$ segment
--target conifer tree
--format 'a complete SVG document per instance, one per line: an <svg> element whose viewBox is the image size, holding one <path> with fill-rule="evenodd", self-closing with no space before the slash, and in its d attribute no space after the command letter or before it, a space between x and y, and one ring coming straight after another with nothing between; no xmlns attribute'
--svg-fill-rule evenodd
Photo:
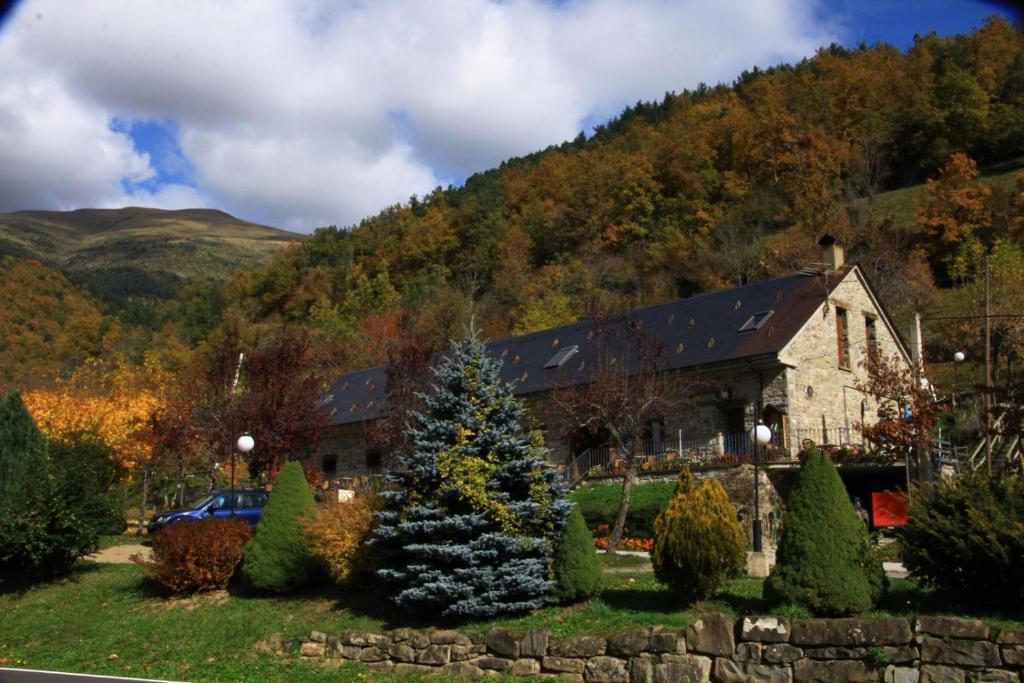
<svg viewBox="0 0 1024 683"><path fill-rule="evenodd" d="M655 523L655 542L652 552L652 562L657 580L666 584L686 601L691 602L707 598L723 581L735 577L742 571L745 555L746 537L737 520L737 512L720 482L711 478L696 482L688 469L683 469L678 476L674 495L667 508L660 513Z"/></svg>
<svg viewBox="0 0 1024 683"><path fill-rule="evenodd" d="M578 601L592 596L598 593L601 587L603 571L602 566L597 556L593 538L578 507L574 506L570 514L564 531L555 547L554 570L557 598L567 602Z"/></svg>
<svg viewBox="0 0 1024 683"><path fill-rule="evenodd" d="M282 467L254 535L244 547L242 573L249 584L261 591L282 593L297 589L311 582L319 568L318 563L312 554L304 532L303 523L315 513L316 503L299 462L291 461Z"/></svg>
<svg viewBox="0 0 1024 683"><path fill-rule="evenodd" d="M0 396L0 505L29 486L33 478L38 478L45 475L46 467L46 439L37 427L22 401L20 395L15 392L4 398Z"/></svg>
<svg viewBox="0 0 1024 683"><path fill-rule="evenodd" d="M435 373L436 391L425 398L425 414L414 414L416 424L409 429L410 451L396 457L397 472L389 476L396 489L381 493L384 501L373 543L382 560L377 575L388 585L390 601L405 610L451 617L483 617L538 608L551 600L555 583L550 579L553 548L564 527L570 508L558 472L543 468L540 447L520 427L522 407L499 377L500 363L488 357L483 345L472 337L454 348Z"/></svg>
<svg viewBox="0 0 1024 683"><path fill-rule="evenodd" d="M765 584L764 595L770 602L803 604L817 615L826 616L853 614L868 610L884 590L885 580L881 565L872 551L866 527L856 512L834 465L818 449L809 449L806 454L788 502L783 521L783 531L777 553L777 562Z"/></svg>

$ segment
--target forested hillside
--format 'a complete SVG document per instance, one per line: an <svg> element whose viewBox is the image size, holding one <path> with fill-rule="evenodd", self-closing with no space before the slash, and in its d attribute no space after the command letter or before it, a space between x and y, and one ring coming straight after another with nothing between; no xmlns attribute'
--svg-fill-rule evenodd
<svg viewBox="0 0 1024 683"><path fill-rule="evenodd" d="M351 367L382 360L395 339L413 334L436 346L459 334L472 315L490 338L525 332L581 318L595 311L614 311L776 275L819 260L815 241L825 231L840 237L869 272L896 318L903 324L912 309L929 305L939 289L963 283L976 266L952 272L950 264L968 241L987 251L1000 239L1019 244L1021 209L1013 170L1024 149L1024 42L1018 30L994 17L975 33L949 38L922 36L905 54L887 44L849 50L835 45L796 65L746 72L733 83L667 95L662 102L636 104L594 133L470 177L463 187L442 189L387 209L351 228L326 227L264 268L236 277L224 304L249 324L285 320L307 324L326 345L334 362ZM994 168L1002 180L987 191L979 217L963 216L954 194L983 184L973 164ZM899 190L931 178L937 182L912 192ZM961 258L981 258L973 246ZM961 227L942 230L946 218Z"/></svg>

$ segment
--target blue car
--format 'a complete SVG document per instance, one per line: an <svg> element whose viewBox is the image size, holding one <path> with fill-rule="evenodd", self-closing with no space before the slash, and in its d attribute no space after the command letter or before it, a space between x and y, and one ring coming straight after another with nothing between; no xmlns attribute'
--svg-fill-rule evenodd
<svg viewBox="0 0 1024 683"><path fill-rule="evenodd" d="M153 516L148 525L148 531L151 536L157 533L168 525L186 519L202 519L212 517L225 517L236 516L246 521L255 529L259 521L262 510L267 501L267 492L260 490L234 490L234 504L232 504L232 491L221 491L212 493L190 508L172 509Z"/></svg>

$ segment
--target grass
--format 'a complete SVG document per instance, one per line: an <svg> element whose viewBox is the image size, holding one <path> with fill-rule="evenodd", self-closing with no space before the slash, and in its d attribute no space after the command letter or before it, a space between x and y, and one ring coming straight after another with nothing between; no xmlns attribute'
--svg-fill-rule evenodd
<svg viewBox="0 0 1024 683"><path fill-rule="evenodd" d="M106 549L112 547L124 545L140 545L148 543L147 535L137 536L133 533L122 533L124 534L106 535L100 536L99 547L100 550Z"/></svg>
<svg viewBox="0 0 1024 683"><path fill-rule="evenodd" d="M650 559L647 557L633 555L617 554L611 555L602 551L598 551L598 557L603 567L615 569L624 568L645 568L650 569Z"/></svg>
<svg viewBox="0 0 1024 683"><path fill-rule="evenodd" d="M24 591L0 594L0 665L193 681L318 681L327 679L397 681L397 676L368 671L355 665L345 667L342 674L288 658L257 655L254 644L274 633L295 639L316 630L334 634L347 629L382 630L404 626L428 628L430 623L390 609L376 590L328 588L280 597L256 596L234 587L229 593L170 599L152 586L140 566L79 563L70 577ZM548 628L556 637L582 633L606 635L638 626L660 625L677 630L685 628L703 611L719 611L730 615L771 614L793 618L810 616L800 608L775 608L763 601L763 580L745 577L729 582L721 591L697 607L684 604L655 580L650 567L632 563L642 558L601 556L604 565L617 571L607 573L601 596L576 605L550 607L525 616L488 621L436 625L481 632L500 625L520 634L531 628ZM942 597L909 581L896 581L872 616L912 617L918 614L965 614L942 603ZM1001 627L1024 625L1011 615L965 613Z"/></svg>

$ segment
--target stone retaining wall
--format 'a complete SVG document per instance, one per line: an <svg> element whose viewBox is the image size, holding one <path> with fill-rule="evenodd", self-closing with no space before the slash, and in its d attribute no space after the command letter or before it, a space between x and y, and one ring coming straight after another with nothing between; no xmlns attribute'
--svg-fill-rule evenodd
<svg viewBox="0 0 1024 683"><path fill-rule="evenodd" d="M953 683L1021 682L1024 665L1024 629L991 629L981 621L923 616L913 624L906 619L812 619L791 621L773 617L747 617L737 621L720 614L705 614L683 633L657 627L634 630L607 638L587 636L553 638L547 630L532 629L520 637L501 627L486 634L441 630L427 632L399 629L384 633L345 632L335 636L317 632L298 642L286 642L277 635L259 643L258 650L283 654L297 651L301 659L332 664L358 660L373 669L386 669L400 675L411 673L474 678L497 674L528 675L598 683L806 682Z"/></svg>

